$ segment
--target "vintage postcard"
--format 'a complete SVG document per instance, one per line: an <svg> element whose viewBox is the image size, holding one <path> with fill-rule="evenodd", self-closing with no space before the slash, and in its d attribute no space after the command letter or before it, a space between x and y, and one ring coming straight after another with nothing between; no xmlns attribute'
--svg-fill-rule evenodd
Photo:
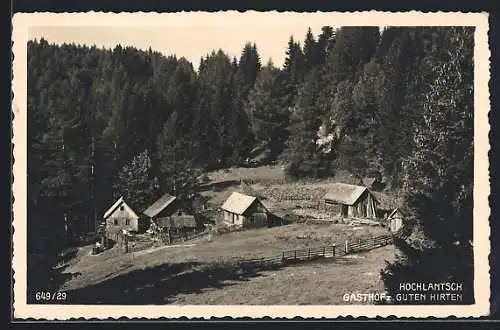
<svg viewBox="0 0 500 330"><path fill-rule="evenodd" d="M488 315L490 294L489 161L489 73L488 13L355 12L220 12L138 13L20 13L13 16L13 141L14 145L13 218L14 317L20 319L68 320L75 318L206 318L219 317L284 318L389 317L476 317Z"/></svg>

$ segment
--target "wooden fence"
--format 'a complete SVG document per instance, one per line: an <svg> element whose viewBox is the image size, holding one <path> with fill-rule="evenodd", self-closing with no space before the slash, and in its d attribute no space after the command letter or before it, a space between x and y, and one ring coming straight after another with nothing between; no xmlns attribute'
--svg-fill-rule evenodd
<svg viewBox="0 0 500 330"><path fill-rule="evenodd" d="M187 231L181 232L162 232L159 236L161 237L159 237L162 242L166 244L172 244L186 241L191 240L206 235L210 232L204 228L202 229L195 229Z"/></svg>
<svg viewBox="0 0 500 330"><path fill-rule="evenodd" d="M316 247L284 251L279 255L271 257L267 257L248 259L233 258L227 261L236 263L241 266L265 267L270 266L288 264L332 258L338 257L357 252L368 251L380 247L392 244L393 240L392 235L384 235L354 242L350 242L346 241L343 245L339 245L335 244L330 246ZM219 258L220 263L224 261L222 258Z"/></svg>
<svg viewBox="0 0 500 330"><path fill-rule="evenodd" d="M387 245L392 244L393 239L392 235L383 235L353 242L345 241L342 247L336 244L331 246L327 246L286 251L282 252L281 259L285 262L293 262L314 260L326 258L333 258L356 252L368 251L378 247L381 247Z"/></svg>
<svg viewBox="0 0 500 330"><path fill-rule="evenodd" d="M356 242L346 242L344 246L344 254L358 252L365 251L391 244L392 244L393 240L393 235L383 235L379 236L370 238L364 240L360 240Z"/></svg>
<svg viewBox="0 0 500 330"><path fill-rule="evenodd" d="M335 245L331 245L333 246L328 246L313 248L302 249L298 250L286 251L282 252L282 260L286 262L307 261L320 259L325 258L333 258L339 255L339 251L337 251L338 247Z"/></svg>

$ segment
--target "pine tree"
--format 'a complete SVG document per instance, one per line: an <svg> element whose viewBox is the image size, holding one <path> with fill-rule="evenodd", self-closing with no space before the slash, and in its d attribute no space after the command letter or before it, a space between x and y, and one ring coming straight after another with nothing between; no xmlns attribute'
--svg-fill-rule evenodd
<svg viewBox="0 0 500 330"><path fill-rule="evenodd" d="M121 196L128 203L136 210L140 212L150 205L151 201L158 196L159 182L157 177L153 176L151 159L147 149L136 156L122 168L118 175L114 186L115 194L115 199Z"/></svg>
<svg viewBox="0 0 500 330"><path fill-rule="evenodd" d="M268 159L273 160L282 152L287 136L287 128L289 120L289 110L294 99L290 99L290 92L295 92L290 87L290 81L287 80L288 75L273 66L270 62L262 70L257 78L254 90L250 93L247 105L247 110L249 114L252 130L256 140L256 151L262 155L267 153L261 150L267 151Z"/></svg>
<svg viewBox="0 0 500 330"><path fill-rule="evenodd" d="M306 36L304 43L303 51L304 57L304 74L306 74L314 68L319 65L320 62L318 50L318 47L314 38L311 28L308 28Z"/></svg>
<svg viewBox="0 0 500 330"><path fill-rule="evenodd" d="M261 63L257 48L255 44L246 43L242 52L238 65L235 82L237 84L237 88L239 88L239 94L238 96L243 102L247 100L248 94L253 87L258 74L261 68Z"/></svg>
<svg viewBox="0 0 500 330"><path fill-rule="evenodd" d="M245 143L248 136L248 126L245 119L245 114L239 103L234 101L240 96L236 87L230 58L221 49L217 53L213 52L205 61L205 69L199 73L196 112L193 124L197 131L195 161L209 168L218 168L238 163L243 158Z"/></svg>
<svg viewBox="0 0 500 330"><path fill-rule="evenodd" d="M291 36L288 43L288 47L286 52L286 56L283 69L286 72L290 73L292 77L295 84L297 84L302 81L305 73L304 66L304 55L301 46L299 42L295 42L293 36Z"/></svg>
<svg viewBox="0 0 500 330"><path fill-rule="evenodd" d="M317 65L322 65L324 64L329 52L333 48L335 41L335 34L333 28L329 26L324 26L320 35L318 36L316 45L317 49L317 61L318 59Z"/></svg>
<svg viewBox="0 0 500 330"><path fill-rule="evenodd" d="M178 197L183 200L187 200L194 192L198 185L197 179L199 175L198 170L193 162L194 149L189 142L191 137L189 132L183 131L178 112L174 112L165 124L161 135L158 136L157 143L158 154L156 158L159 165L161 184L162 191L168 192Z"/></svg>
<svg viewBox="0 0 500 330"><path fill-rule="evenodd" d="M313 71L307 75L304 83L298 93L294 109L292 113L290 121L289 134L290 137L287 143L287 149L283 156L287 163L286 174L295 178L304 176L317 177L327 175L330 169L328 164L318 150L317 143L318 138L317 133L321 123L319 116L319 112L315 102L318 93L317 86L317 71Z"/></svg>

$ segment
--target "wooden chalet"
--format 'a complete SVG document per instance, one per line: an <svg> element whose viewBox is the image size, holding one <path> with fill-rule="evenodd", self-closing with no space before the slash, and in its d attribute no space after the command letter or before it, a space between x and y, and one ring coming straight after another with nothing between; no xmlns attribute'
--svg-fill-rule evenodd
<svg viewBox="0 0 500 330"><path fill-rule="evenodd" d="M255 197L236 192L233 192L227 200L223 204L221 207L223 214L223 222L228 225L233 226L247 228L267 227L267 217L268 211L259 199Z"/></svg>
<svg viewBox="0 0 500 330"><path fill-rule="evenodd" d="M115 233L123 230L136 232L140 232L144 230L146 226L143 219L137 214L129 204L128 205L122 196L104 213L103 221L105 222L106 232L110 232Z"/></svg>
<svg viewBox="0 0 500 330"><path fill-rule="evenodd" d="M330 188L324 198L326 204L335 208L339 215L343 217L349 217L373 219L377 219L377 206L376 208L377 201L375 197L366 187L342 183L334 183Z"/></svg>

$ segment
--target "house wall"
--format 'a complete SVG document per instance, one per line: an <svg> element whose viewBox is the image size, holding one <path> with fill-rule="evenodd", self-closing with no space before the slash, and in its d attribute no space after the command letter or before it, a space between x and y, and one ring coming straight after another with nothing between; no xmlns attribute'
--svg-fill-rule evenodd
<svg viewBox="0 0 500 330"><path fill-rule="evenodd" d="M125 229L135 231L139 231L139 219L132 214L131 210L127 206L122 204L122 205L118 206L116 210L106 219L106 225L110 230L115 231L121 229Z"/></svg>
<svg viewBox="0 0 500 330"><path fill-rule="evenodd" d="M223 212L224 222L225 222L232 225L243 225L245 221L245 216L236 214L237 213L233 213L224 210Z"/></svg>
<svg viewBox="0 0 500 330"><path fill-rule="evenodd" d="M398 217L394 218L391 218L390 221L390 228L391 232L395 232L399 230L402 226L402 219Z"/></svg>
<svg viewBox="0 0 500 330"><path fill-rule="evenodd" d="M254 215L257 214L267 213L266 209L259 200L256 200L247 210L244 215L243 221L242 225L246 228L256 228L263 227L267 226L267 221L264 223L258 219L254 218Z"/></svg>

